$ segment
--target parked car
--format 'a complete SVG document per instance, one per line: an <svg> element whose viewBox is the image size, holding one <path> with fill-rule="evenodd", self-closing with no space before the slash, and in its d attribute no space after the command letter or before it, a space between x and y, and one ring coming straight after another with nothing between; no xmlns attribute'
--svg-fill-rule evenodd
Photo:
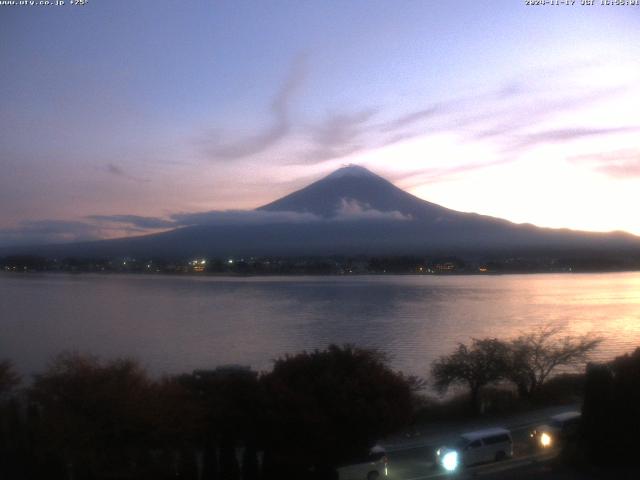
<svg viewBox="0 0 640 480"><path fill-rule="evenodd" d="M530 433L530 437L536 446L540 448L549 448L560 445L569 438L577 434L581 419L581 413L576 411L571 411L552 416L547 424L539 425Z"/></svg>
<svg viewBox="0 0 640 480"><path fill-rule="evenodd" d="M456 442L450 446L445 446L441 447L436 450L436 463L447 470L455 470L461 466L467 466L475 464L501 460L513 457L513 442L510 431L506 429L498 427L461 434Z"/></svg>
<svg viewBox="0 0 640 480"><path fill-rule="evenodd" d="M357 459L352 463L338 468L339 480L374 480L386 478L388 475L388 458L385 449L377 444L367 454L362 457Z"/></svg>

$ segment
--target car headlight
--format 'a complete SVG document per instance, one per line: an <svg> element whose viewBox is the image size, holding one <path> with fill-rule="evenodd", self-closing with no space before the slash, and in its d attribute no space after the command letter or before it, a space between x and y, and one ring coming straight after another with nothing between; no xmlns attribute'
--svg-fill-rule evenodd
<svg viewBox="0 0 640 480"><path fill-rule="evenodd" d="M541 446L545 447L549 447L550 446L552 442L552 438L549 434L545 432L540 435L540 442Z"/></svg>
<svg viewBox="0 0 640 480"><path fill-rule="evenodd" d="M449 451L443 456L442 461L442 465L445 470L449 471L453 471L457 469L459 465L459 456L457 451Z"/></svg>

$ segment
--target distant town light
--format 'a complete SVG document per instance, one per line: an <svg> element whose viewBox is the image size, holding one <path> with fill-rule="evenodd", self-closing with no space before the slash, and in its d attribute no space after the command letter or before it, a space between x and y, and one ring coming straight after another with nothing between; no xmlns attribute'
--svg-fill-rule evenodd
<svg viewBox="0 0 640 480"><path fill-rule="evenodd" d="M443 456L441 464L446 471L453 471L457 469L459 465L459 456L457 451L449 451Z"/></svg>

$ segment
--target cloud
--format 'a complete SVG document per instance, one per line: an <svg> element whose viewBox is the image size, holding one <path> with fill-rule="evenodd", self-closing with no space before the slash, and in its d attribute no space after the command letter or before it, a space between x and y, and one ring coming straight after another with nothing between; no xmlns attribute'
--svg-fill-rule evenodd
<svg viewBox="0 0 640 480"><path fill-rule="evenodd" d="M305 223L318 221L322 218L310 213L290 212L282 212L255 210L229 210L225 211L214 211L194 213L184 213L170 215L176 226L207 225L254 225L284 223Z"/></svg>
<svg viewBox="0 0 640 480"><path fill-rule="evenodd" d="M323 123L313 126L309 130L312 147L307 153L303 154L303 163L315 163L330 159L341 158L364 148L366 144L361 142L363 136L368 130L368 122L378 111L373 108L367 108L356 112L335 114L328 117Z"/></svg>
<svg viewBox="0 0 640 480"><path fill-rule="evenodd" d="M307 223L323 221L366 219L382 219L405 220L412 218L396 211L384 212L373 209L368 205L352 199L343 199L334 217L327 219L309 212L281 211L255 210L230 210L172 214L168 218L152 217L142 217L134 215L93 215L86 218L100 222L115 223L127 225L142 229L154 230L199 225L219 226L230 225L259 225L289 223Z"/></svg>
<svg viewBox="0 0 640 480"><path fill-rule="evenodd" d="M138 182L149 182L149 180L134 176L129 174L121 167L113 163L107 163L105 167L106 172L114 176Z"/></svg>
<svg viewBox="0 0 640 480"><path fill-rule="evenodd" d="M403 221L412 219L411 215L406 215L398 211L382 211L371 208L368 204L360 202L354 199L347 198L343 198L335 216L331 219L338 221L376 220L398 220Z"/></svg>
<svg viewBox="0 0 640 480"><path fill-rule="evenodd" d="M441 105L432 105L400 116L384 124L379 127L380 131L385 132L394 131L414 124L424 120L430 119L442 114L444 111Z"/></svg>
<svg viewBox="0 0 640 480"><path fill-rule="evenodd" d="M621 150L577 156L569 158L569 161L573 163L583 163L591 165L595 171L616 179L628 179L640 177L640 150Z"/></svg>
<svg viewBox="0 0 640 480"><path fill-rule="evenodd" d="M486 120L495 114L496 106L503 102L514 98L525 93L524 87L518 82L512 82L503 86L483 92L476 92L470 95L464 95L422 106L378 125L377 129L384 133L401 131L406 135L405 127L412 127L429 122L429 127L439 131L468 125ZM425 132L414 130L416 136ZM475 108L481 107L480 114ZM488 114L490 109L492 113Z"/></svg>
<svg viewBox="0 0 640 480"><path fill-rule="evenodd" d="M611 177L622 179L635 178L640 177L640 157L635 160L600 166L596 170Z"/></svg>
<svg viewBox="0 0 640 480"><path fill-rule="evenodd" d="M110 173L117 176L124 176L125 174L123 169L116 165L112 163L108 163L106 167L108 173Z"/></svg>
<svg viewBox="0 0 640 480"><path fill-rule="evenodd" d="M230 210L172 214L167 218L130 215L91 215L86 217L88 222L74 221L44 220L20 223L16 228L0 230L0 246L32 245L56 243L65 243L105 239L126 236L133 234L143 234L154 233L164 230L197 225L210 226L289 224L300 224L322 222L370 220L408 220L412 218L397 211L384 212L373 209L369 206L352 199L343 199L334 217L326 218L306 212L253 210Z"/></svg>
<svg viewBox="0 0 640 480"><path fill-rule="evenodd" d="M179 226L173 221L152 217L142 217L134 215L92 215L85 217L88 221L74 221L50 219L20 222L16 227L0 229L0 246L35 245L66 243L100 240L110 238L151 233Z"/></svg>
<svg viewBox="0 0 640 480"><path fill-rule="evenodd" d="M90 215L85 218L99 222L107 222L127 224L142 229L158 229L175 227L175 223L158 217L149 217L133 215Z"/></svg>
<svg viewBox="0 0 640 480"><path fill-rule="evenodd" d="M27 221L21 222L17 228L0 229L0 245L8 246L11 245L30 245L52 243L61 243L96 240L103 238L105 233L102 229L97 226L85 222L56 220L39 220L35 221Z"/></svg>
<svg viewBox="0 0 640 480"><path fill-rule="evenodd" d="M556 143L567 142L580 139L586 137L592 137L602 135L607 135L619 133L629 133L636 132L640 129L637 127L609 127L605 128L563 128L543 131L520 136L516 141L516 144L521 147L524 146L536 145L542 143Z"/></svg>
<svg viewBox="0 0 640 480"><path fill-rule="evenodd" d="M295 126L288 112L306 72L305 58L301 56L293 62L288 75L271 103L272 124L263 131L247 137L225 140L221 133L214 139L209 138L207 149L213 158L219 160L242 160L261 153L287 137L294 130L302 135L307 145L284 145L290 151L286 154L279 153L282 165L312 165L430 134L447 133L459 136L462 142L491 142L497 152L508 153L515 159L514 153L547 142L559 143L578 136L597 135L596 130L610 130L577 126L574 132L551 131L541 133L532 130L562 114L575 111L629 90L627 85L591 86L578 81L561 83L564 87L551 90L541 87L533 78L544 78L549 82L565 79L570 72L577 80L597 66L592 62L582 62L529 71L495 87L459 95L440 101L416 105L414 109L389 117L381 107L334 113L322 121Z"/></svg>
<svg viewBox="0 0 640 480"><path fill-rule="evenodd" d="M381 145L387 145L426 134L446 132L458 135L464 140L475 141L491 141L506 152L511 152L548 141L558 142L562 141L562 132L553 132L548 136L536 136L536 133L528 134L531 128L564 113L571 112L628 91L629 87L625 85L575 88L569 92L541 90L535 85L524 79L516 79L499 87L480 92L454 97L448 100L421 106L380 124L375 128L386 136ZM543 70L547 76L566 71L566 67ZM575 65L576 68L591 67L591 63ZM586 136L588 128L577 128ZM564 132L567 140L571 132ZM517 133L521 138L513 138Z"/></svg>
<svg viewBox="0 0 640 480"><path fill-rule="evenodd" d="M486 162L473 162L451 166L452 167L431 168L423 169L394 177L394 181L403 183L404 188L411 188L416 186L448 180L457 175L512 162L512 158L504 156L495 160Z"/></svg>
<svg viewBox="0 0 640 480"><path fill-rule="evenodd" d="M352 199L343 199L334 217L328 219L308 212L255 210L229 210L171 214L168 219L156 217L140 217L133 215L95 215L87 217L98 221L113 222L131 225L138 228L157 229L175 228L198 225L220 226L233 225L258 225L292 223L307 223L323 221L373 219L407 220L412 218L396 211L384 212L373 209L368 205Z"/></svg>
<svg viewBox="0 0 640 480"><path fill-rule="evenodd" d="M518 148L527 147L539 144L560 143L588 137L613 134L637 132L640 128L636 126L625 126L623 127L589 128L581 128L553 129L522 135L516 138L513 146Z"/></svg>
<svg viewBox="0 0 640 480"><path fill-rule="evenodd" d="M245 138L236 138L229 141L222 141L219 133L208 141L207 151L214 160L233 160L245 158L262 152L278 142L290 132L292 126L289 111L291 102L306 77L306 56L300 55L293 61L285 80L271 102L270 107L270 113L272 117L272 124L262 132Z"/></svg>

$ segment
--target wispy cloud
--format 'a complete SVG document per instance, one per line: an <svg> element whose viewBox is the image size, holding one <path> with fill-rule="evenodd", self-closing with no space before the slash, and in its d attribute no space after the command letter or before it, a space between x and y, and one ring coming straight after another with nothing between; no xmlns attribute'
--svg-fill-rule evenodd
<svg viewBox="0 0 640 480"><path fill-rule="evenodd" d="M453 179L458 175L499 165L509 163L513 160L509 157L503 156L492 161L482 162L472 162L461 164L453 165L449 167L433 168L425 168L399 175L395 175L393 178L394 182L402 183L404 187L408 189L413 187L431 183L440 182Z"/></svg>
<svg viewBox="0 0 640 480"><path fill-rule="evenodd" d="M311 150L302 155L302 162L297 161L294 163L316 163L326 160L344 157L366 147L367 143L362 141L369 128L368 123L377 113L377 108L368 108L352 113L341 113L331 115L323 122L310 128Z"/></svg>
<svg viewBox="0 0 640 480"><path fill-rule="evenodd" d="M524 88L519 82L513 82L506 85L484 91L459 96L425 105L419 106L414 110L402 114L378 125L377 130L382 133L399 132L406 134L411 131L416 135L425 133L412 128L417 126L427 127L431 130L446 130L462 126L468 126L485 120L492 117L504 102L511 100L526 93ZM407 131L409 127L413 129Z"/></svg>
<svg viewBox="0 0 640 480"><path fill-rule="evenodd" d="M379 126L379 131L386 132L396 131L413 125L419 122L437 117L441 115L446 111L441 104L434 104L402 115L394 119Z"/></svg>
<svg viewBox="0 0 640 480"><path fill-rule="evenodd" d="M105 171L109 174L121 178L138 182L145 182L143 183L149 182L149 180L129 174L120 166L114 163L107 163L105 166Z"/></svg>
<svg viewBox="0 0 640 480"><path fill-rule="evenodd" d="M490 140L511 150L515 147L523 148L547 142L558 142L584 136L608 133L620 133L635 127L603 128L577 127L573 129L557 130L539 134L535 132L529 133L532 128L556 116L612 97L625 91L627 87L593 88L566 95L550 94L526 88L519 83L476 94L472 96L463 96L422 108L380 125L380 131L393 134L386 143L391 143L427 133L450 132L472 141Z"/></svg>
<svg viewBox="0 0 640 480"><path fill-rule="evenodd" d="M126 224L143 229L159 229L175 227L175 222L156 217L151 217L132 215L90 215L85 218L99 222Z"/></svg>
<svg viewBox="0 0 640 480"><path fill-rule="evenodd" d="M640 177L640 150L632 149L627 149L576 156L569 158L569 162L586 164L592 167L595 171L616 179L631 179Z"/></svg>
<svg viewBox="0 0 640 480"><path fill-rule="evenodd" d="M571 141L589 137L623 133L630 133L637 132L640 128L636 126L625 126L623 127L587 128L577 128L553 129L517 136L514 140L513 147L520 148L541 144L558 143Z"/></svg>
<svg viewBox="0 0 640 480"><path fill-rule="evenodd" d="M342 203L338 205L334 216L327 218L307 212L252 210L230 210L172 214L167 217L150 217L124 214L118 215L92 215L85 217L88 221L71 221L45 220L30 222L24 222L14 228L0 230L0 246L33 245L52 243L64 243L104 239L135 234L144 234L191 226L275 225L280 224L302 224L322 222L337 222L371 220L386 220L391 221L408 220L412 218L397 211L382 212L352 199L343 199Z"/></svg>
<svg viewBox="0 0 640 480"><path fill-rule="evenodd" d="M0 229L0 245L30 245L50 243L60 243L95 240L105 237L105 232L98 226L84 222L76 221L50 220L23 221L15 228Z"/></svg>
<svg viewBox="0 0 640 480"><path fill-rule="evenodd" d="M244 138L233 137L208 139L206 148L213 159L222 160L254 159L277 143L296 138L291 144L284 143L285 154L279 151L280 163L288 165L314 165L430 134L447 133L458 136L462 142L490 142L498 155L507 154L514 160L519 152L546 143L557 143L598 135L623 133L634 128L625 124L615 128L597 125L576 125L570 129L540 130L542 126L560 116L611 98L626 92L629 87L622 81L615 85L602 86L576 85L566 82L566 88L550 90L539 86L532 78L544 78L549 81L563 79L570 74L577 78L596 67L593 62L581 62L527 72L495 87L479 91L472 91L445 99L416 105L414 109L390 117L386 112L387 108L378 106L352 111L345 110L336 112L319 122L301 119L295 124L290 114L291 106L307 74L306 57L300 56L292 64L284 82L272 100L270 109L272 122L265 130ZM305 143L301 148L298 142L301 138Z"/></svg>
<svg viewBox="0 0 640 480"><path fill-rule="evenodd" d="M223 141L219 132L205 142L207 152L213 160L232 160L245 158L259 153L269 148L281 140L290 132L292 125L290 114L290 105L306 76L307 68L306 55L299 55L293 62L283 84L276 93L270 104L270 112L272 119L271 125L261 132L245 138L235 138L226 135Z"/></svg>
<svg viewBox="0 0 640 480"><path fill-rule="evenodd" d="M124 176L125 174L124 170L120 167L112 163L107 163L106 168L107 172L113 175L118 176Z"/></svg>
<svg viewBox="0 0 640 480"><path fill-rule="evenodd" d="M186 213L174 214L170 217L176 226L207 225L234 225L247 224L251 225L264 224L287 223L305 223L319 221L320 217L310 213L292 212L280 212L256 210L229 210L225 211L214 211L191 213Z"/></svg>
<svg viewBox="0 0 640 480"><path fill-rule="evenodd" d="M637 160L604 165L597 167L596 170L613 178L625 179L636 178L640 177L640 158L636 159Z"/></svg>

